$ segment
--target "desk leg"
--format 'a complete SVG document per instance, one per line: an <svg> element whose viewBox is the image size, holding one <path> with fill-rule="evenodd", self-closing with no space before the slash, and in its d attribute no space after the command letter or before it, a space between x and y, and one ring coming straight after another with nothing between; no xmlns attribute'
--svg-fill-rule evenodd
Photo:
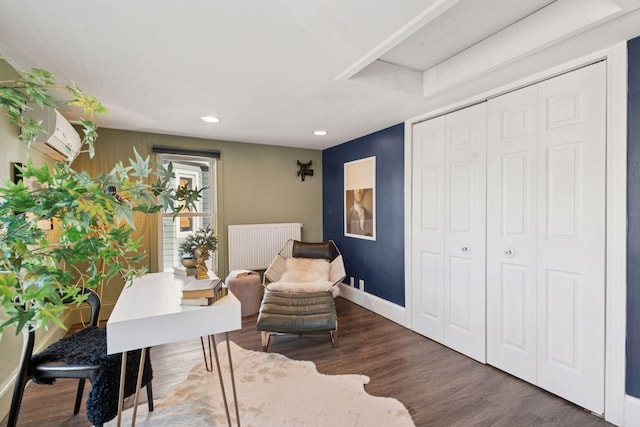
<svg viewBox="0 0 640 427"><path fill-rule="evenodd" d="M236 388L231 353L228 332L226 332L225 336L227 347L228 356L230 371L236 417L238 427L240 427L240 420ZM225 391L217 348L214 335L211 335L209 339L213 341L213 346L217 369L223 397L228 425L231 426L231 422L228 404Z"/></svg>
<svg viewBox="0 0 640 427"><path fill-rule="evenodd" d="M237 426L240 427L240 419L238 406L238 402L236 390L232 360L230 345L229 340L229 336L228 332L225 332L225 337L227 346L228 356L232 385L234 401L236 415L237 421Z"/></svg>
<svg viewBox="0 0 640 427"><path fill-rule="evenodd" d="M135 426L139 396L142 380L144 372L145 358L146 358L147 348L140 349L140 360L137 378L135 396L132 416L131 427Z"/></svg>
<svg viewBox="0 0 640 427"><path fill-rule="evenodd" d="M213 369L212 362L212 337L208 335L209 357L207 360L207 356L204 343L203 337L200 337L203 353L205 365L207 372L211 372Z"/></svg>
<svg viewBox="0 0 640 427"><path fill-rule="evenodd" d="M217 348L214 335L209 336L213 341L213 348L216 361L217 370L220 384L225 408L228 425L231 426L231 422L229 410L225 390L221 369L220 364Z"/></svg>
<svg viewBox="0 0 640 427"><path fill-rule="evenodd" d="M124 390L126 377L127 352L123 352L122 355L121 368L119 388L118 404L117 427L121 427L121 419L123 407L124 394Z"/></svg>

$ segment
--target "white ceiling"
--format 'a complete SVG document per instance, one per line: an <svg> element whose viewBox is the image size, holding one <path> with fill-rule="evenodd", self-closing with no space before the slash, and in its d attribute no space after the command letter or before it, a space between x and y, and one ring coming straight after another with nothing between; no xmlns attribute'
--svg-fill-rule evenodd
<svg viewBox="0 0 640 427"><path fill-rule="evenodd" d="M524 35L519 45L522 51L505 53L509 58L496 57L489 70L552 48L556 40L562 41L639 9L638 0L330 0L192 0L180 2L173 0L0 0L0 52L15 69L46 68L62 81L71 80L106 104L111 113L97 121L103 127L266 144L324 149L393 125L469 94L456 89L468 85L469 76L458 76L458 81L440 82L440 94L429 95L434 72L452 67L455 59L470 55L495 39L514 22L522 26L555 7L553 14L563 23L573 18L571 11L591 8L595 12L578 25L538 44ZM624 22L625 30L613 35L610 27L595 45L628 36L640 21ZM205 124L198 117L213 114L222 120L217 124ZM324 137L311 135L313 130L326 129L330 134ZM379 74L381 69L393 69L393 76Z"/></svg>

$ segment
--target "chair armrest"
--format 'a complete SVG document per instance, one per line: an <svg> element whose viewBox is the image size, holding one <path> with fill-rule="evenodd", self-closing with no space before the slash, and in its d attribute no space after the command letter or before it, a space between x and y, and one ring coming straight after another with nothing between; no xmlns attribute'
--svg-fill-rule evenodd
<svg viewBox="0 0 640 427"><path fill-rule="evenodd" d="M340 255L331 262L330 266L329 281L335 285L343 281L346 277L346 272L343 261L342 255Z"/></svg>
<svg viewBox="0 0 640 427"><path fill-rule="evenodd" d="M266 281L267 279L271 282L279 281L282 276L287 269L286 264L286 260L281 255L277 255L272 262L265 272L263 278L263 286L266 285Z"/></svg>

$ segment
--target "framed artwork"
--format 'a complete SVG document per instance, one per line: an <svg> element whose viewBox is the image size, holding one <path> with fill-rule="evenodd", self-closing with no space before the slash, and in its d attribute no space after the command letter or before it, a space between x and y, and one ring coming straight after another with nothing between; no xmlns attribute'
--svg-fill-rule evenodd
<svg viewBox="0 0 640 427"><path fill-rule="evenodd" d="M344 236L370 240L376 240L376 194L375 190L376 186L376 156L349 162L344 164Z"/></svg>
<svg viewBox="0 0 640 427"><path fill-rule="evenodd" d="M177 168L174 169L176 180L176 186L183 187L186 185L188 189L201 188L201 170L199 169L194 170ZM184 238L190 235L200 228L201 218L197 217L193 217L179 216L175 222L177 238ZM200 211L200 202L196 202L197 210ZM189 212L186 208L180 212Z"/></svg>
<svg viewBox="0 0 640 427"><path fill-rule="evenodd" d="M20 171L19 167L23 167L23 164L19 162L11 162L11 173L12 181L17 184L19 181L23 181L26 187L30 190L34 190L38 188L38 184L34 178L24 179ZM49 231L53 230L53 221L49 219L44 218L37 221L37 227L45 231ZM32 214L27 214L28 216L32 216Z"/></svg>

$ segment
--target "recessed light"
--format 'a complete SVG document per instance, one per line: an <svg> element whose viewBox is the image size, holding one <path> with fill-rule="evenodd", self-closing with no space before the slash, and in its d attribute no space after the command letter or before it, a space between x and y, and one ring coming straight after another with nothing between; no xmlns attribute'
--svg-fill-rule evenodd
<svg viewBox="0 0 640 427"><path fill-rule="evenodd" d="M220 119L216 117L212 116L202 116L200 119L206 122L211 123L216 123L220 122Z"/></svg>
<svg viewBox="0 0 640 427"><path fill-rule="evenodd" d="M320 136L324 136L328 134L328 132L324 130L317 130L312 133L315 135Z"/></svg>

